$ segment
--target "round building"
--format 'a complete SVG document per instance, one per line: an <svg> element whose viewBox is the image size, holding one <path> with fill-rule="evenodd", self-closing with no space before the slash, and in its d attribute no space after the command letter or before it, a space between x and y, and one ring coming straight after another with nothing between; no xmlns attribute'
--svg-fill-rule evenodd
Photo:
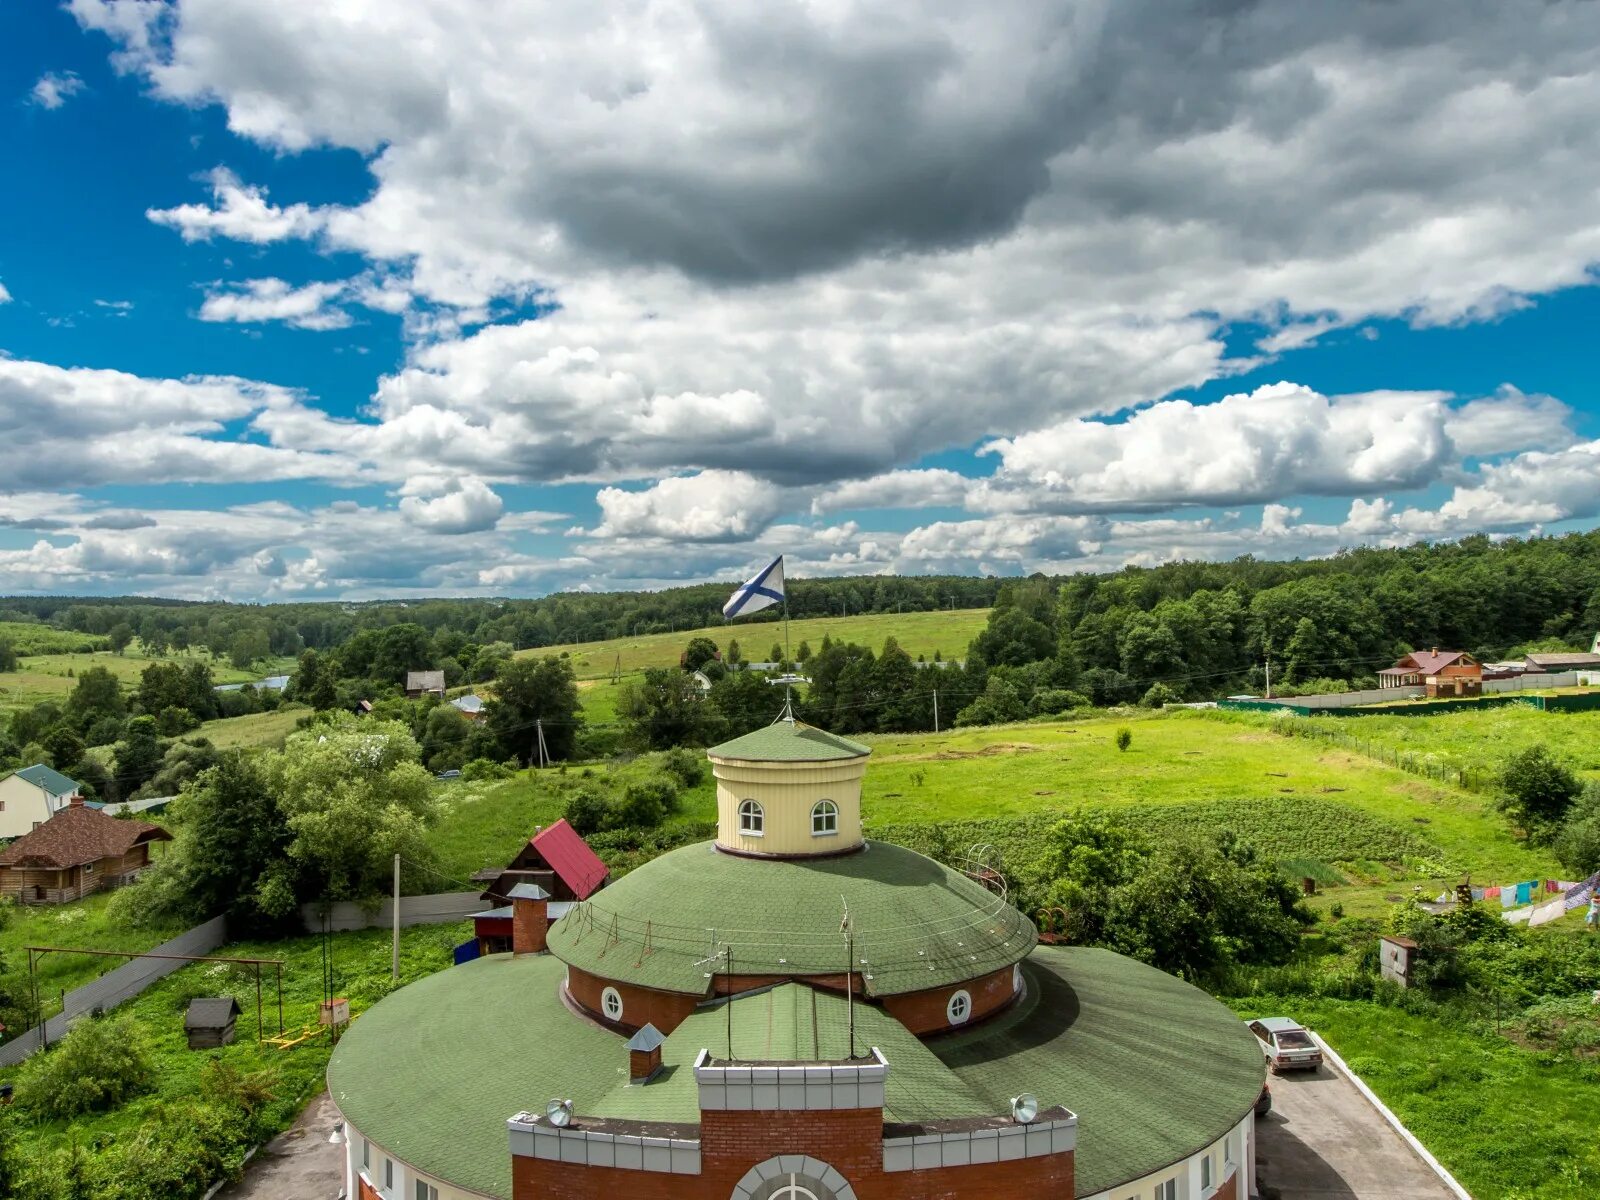
<svg viewBox="0 0 1600 1200"><path fill-rule="evenodd" d="M710 750L719 801L717 839L664 854L549 921L540 888L513 895L515 949L452 968L393 993L354 1023L329 1062L329 1087L350 1132L348 1194L400 1200L583 1198L625 1195L746 1200L868 1200L906 1197L1079 1196L1119 1200L1242 1200L1252 1192L1253 1109L1265 1072L1255 1039L1227 1009L1191 985L1107 950L1038 946L1034 926L993 887L909 850L862 837L861 789L869 748L788 719Z"/></svg>

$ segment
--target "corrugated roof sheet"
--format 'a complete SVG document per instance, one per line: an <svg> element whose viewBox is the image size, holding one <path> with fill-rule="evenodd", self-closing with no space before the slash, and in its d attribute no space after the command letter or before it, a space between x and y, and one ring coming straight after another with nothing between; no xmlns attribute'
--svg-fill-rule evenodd
<svg viewBox="0 0 1600 1200"><path fill-rule="evenodd" d="M580 900L586 899L602 886L609 872L604 863L589 847L580 835L562 817L531 839L531 845Z"/></svg>
<svg viewBox="0 0 1600 1200"><path fill-rule="evenodd" d="M441 691L445 688L445 677L442 669L433 671L416 671L408 672L406 678L406 690Z"/></svg>
<svg viewBox="0 0 1600 1200"><path fill-rule="evenodd" d="M782 720L750 733L710 748L707 753L714 757L755 761L803 762L836 760L860 757L870 754L870 747L797 721Z"/></svg>

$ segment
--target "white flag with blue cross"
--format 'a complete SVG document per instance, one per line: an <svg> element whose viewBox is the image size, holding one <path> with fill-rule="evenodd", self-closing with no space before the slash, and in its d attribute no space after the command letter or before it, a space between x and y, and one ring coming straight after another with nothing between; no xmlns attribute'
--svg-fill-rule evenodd
<svg viewBox="0 0 1600 1200"><path fill-rule="evenodd" d="M756 575L738 587L723 608L723 615L730 619L761 610L784 601L784 586L783 556L779 555Z"/></svg>

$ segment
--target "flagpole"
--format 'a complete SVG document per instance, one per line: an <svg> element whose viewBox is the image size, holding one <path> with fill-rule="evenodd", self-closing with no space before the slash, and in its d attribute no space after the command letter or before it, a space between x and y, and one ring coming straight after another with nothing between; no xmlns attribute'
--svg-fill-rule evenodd
<svg viewBox="0 0 1600 1200"><path fill-rule="evenodd" d="M792 656L790 650L789 623L789 612L787 602L787 582L786 569L783 590L783 614L785 661L783 665L785 681L785 700L784 717L792 722L794 718L792 707L792 685L789 681L792 672ZM779 562L784 556L780 555Z"/></svg>

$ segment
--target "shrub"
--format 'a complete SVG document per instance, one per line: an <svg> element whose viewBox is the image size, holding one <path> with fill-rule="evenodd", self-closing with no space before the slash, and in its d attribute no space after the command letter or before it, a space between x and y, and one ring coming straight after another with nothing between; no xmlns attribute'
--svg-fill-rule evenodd
<svg viewBox="0 0 1600 1200"><path fill-rule="evenodd" d="M678 794L672 780L664 776L655 776L627 784L620 803L612 808L612 820L615 825L642 828L653 828L661 823L667 813L677 808Z"/></svg>
<svg viewBox="0 0 1600 1200"><path fill-rule="evenodd" d="M706 769L706 760L704 756L681 746L668 751L663 755L661 765L663 770L675 779L680 787L687 789L698 785L704 780Z"/></svg>
<svg viewBox="0 0 1600 1200"><path fill-rule="evenodd" d="M1499 780L1502 791L1500 807L1512 821L1526 832L1530 841L1541 843L1550 841L1583 787L1573 771L1554 757L1544 745L1540 744L1511 754L1501 768Z"/></svg>
<svg viewBox="0 0 1600 1200"><path fill-rule="evenodd" d="M1037 691L1029 703L1029 711L1036 715L1055 715L1076 709L1089 707L1091 703L1089 697L1080 692L1068 689L1048 688Z"/></svg>
<svg viewBox="0 0 1600 1200"><path fill-rule="evenodd" d="M1158 681L1152 685L1144 694L1140 702L1142 706L1149 708L1158 708L1170 703L1180 703L1182 698L1179 692L1166 683Z"/></svg>
<svg viewBox="0 0 1600 1200"><path fill-rule="evenodd" d="M16 1101L20 1106L47 1119L69 1119L80 1114L113 1108L130 1098L149 1090L154 1082L151 1055L145 1032L130 1015L110 1018L90 1018L77 1022L54 1050L30 1059L17 1082Z"/></svg>
<svg viewBox="0 0 1600 1200"><path fill-rule="evenodd" d="M567 800L564 810L564 816L570 826L581 836L587 837L609 826L611 822L611 806L605 797L592 788L584 787L572 794Z"/></svg>
<svg viewBox="0 0 1600 1200"><path fill-rule="evenodd" d="M487 758L477 758L468 762L461 768L462 778L470 782L503 780L511 778L515 773L515 768L511 764L498 762Z"/></svg>
<svg viewBox="0 0 1600 1200"><path fill-rule="evenodd" d="M1115 734L1115 741L1119 751L1127 751L1131 745L1132 739L1132 731L1126 727L1120 727Z"/></svg>

